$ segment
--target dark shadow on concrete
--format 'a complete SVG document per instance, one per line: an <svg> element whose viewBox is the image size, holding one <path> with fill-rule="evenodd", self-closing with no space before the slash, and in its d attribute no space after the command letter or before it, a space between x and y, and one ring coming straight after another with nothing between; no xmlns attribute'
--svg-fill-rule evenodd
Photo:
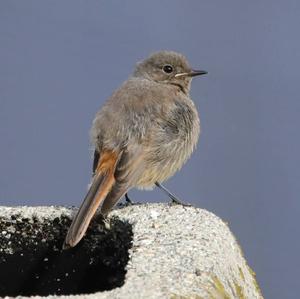
<svg viewBox="0 0 300 299"><path fill-rule="evenodd" d="M112 289L123 285L126 272L125 268L129 259L129 251L132 241L132 228L130 224L117 218L110 219L110 229L105 228L100 219L95 220L88 231L86 237L74 248L62 252L62 244L71 221L67 216L62 216L50 221L46 219L42 222L35 218L24 218L20 215L14 215L9 218L0 218L0 240L1 244L0 255L0 297L21 295L26 296L39 295L44 296L52 294L85 294Z"/></svg>

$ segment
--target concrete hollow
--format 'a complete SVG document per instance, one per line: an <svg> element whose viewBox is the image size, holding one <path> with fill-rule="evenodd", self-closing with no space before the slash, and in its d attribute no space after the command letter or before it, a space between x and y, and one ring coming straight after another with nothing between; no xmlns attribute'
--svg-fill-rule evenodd
<svg viewBox="0 0 300 299"><path fill-rule="evenodd" d="M62 244L71 220L70 210L66 209L66 213L56 212L55 207L37 207L35 212L31 213L27 210L11 209L9 214L0 217L0 297L11 296L30 296L37 295L42 296L53 295L86 294L113 289L123 285L126 272L125 268L129 259L129 251L132 241L132 228L129 223L114 217L109 220L110 227L105 226L99 216L93 221L85 238L74 248L63 251Z"/></svg>

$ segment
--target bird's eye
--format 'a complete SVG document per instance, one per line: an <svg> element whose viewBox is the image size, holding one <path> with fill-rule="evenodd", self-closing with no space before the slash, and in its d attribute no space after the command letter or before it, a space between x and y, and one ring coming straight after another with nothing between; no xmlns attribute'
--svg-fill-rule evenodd
<svg viewBox="0 0 300 299"><path fill-rule="evenodd" d="M164 72L169 74L173 72L173 67L170 65L164 65L162 69L163 69Z"/></svg>

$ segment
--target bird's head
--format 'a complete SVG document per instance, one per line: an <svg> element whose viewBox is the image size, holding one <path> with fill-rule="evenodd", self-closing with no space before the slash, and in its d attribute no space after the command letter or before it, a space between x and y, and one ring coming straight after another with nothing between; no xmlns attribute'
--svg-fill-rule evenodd
<svg viewBox="0 0 300 299"><path fill-rule="evenodd" d="M141 62L138 63L134 72L134 76L146 78L153 81L167 84L171 84L180 87L183 92L188 93L189 91L192 78L196 76L201 75L207 74L207 71L197 70L193 70L190 66L186 58L181 54L171 51L161 51L153 54L149 57Z"/></svg>

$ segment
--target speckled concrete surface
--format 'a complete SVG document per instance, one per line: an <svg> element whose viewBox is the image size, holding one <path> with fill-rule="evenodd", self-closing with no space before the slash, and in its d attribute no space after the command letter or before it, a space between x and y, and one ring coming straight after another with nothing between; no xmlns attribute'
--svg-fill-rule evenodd
<svg viewBox="0 0 300 299"><path fill-rule="evenodd" d="M48 296L48 298L128 298L132 299L149 298L157 299L162 298L248 298L253 299L262 297L253 273L247 265L240 248L228 227L222 220L213 214L204 210L192 207L174 206L163 204L148 204L144 205L136 205L114 210L109 217L116 216L132 224L133 232L133 243L130 252L130 259L127 265L127 272L124 286L111 290L87 295L65 296ZM21 207L20 212L28 217L34 215L39 219L72 215L73 211L66 208L49 207L33 208ZM1 207L0 216L5 217L16 212L14 208ZM26 298L20 296L16 298Z"/></svg>

